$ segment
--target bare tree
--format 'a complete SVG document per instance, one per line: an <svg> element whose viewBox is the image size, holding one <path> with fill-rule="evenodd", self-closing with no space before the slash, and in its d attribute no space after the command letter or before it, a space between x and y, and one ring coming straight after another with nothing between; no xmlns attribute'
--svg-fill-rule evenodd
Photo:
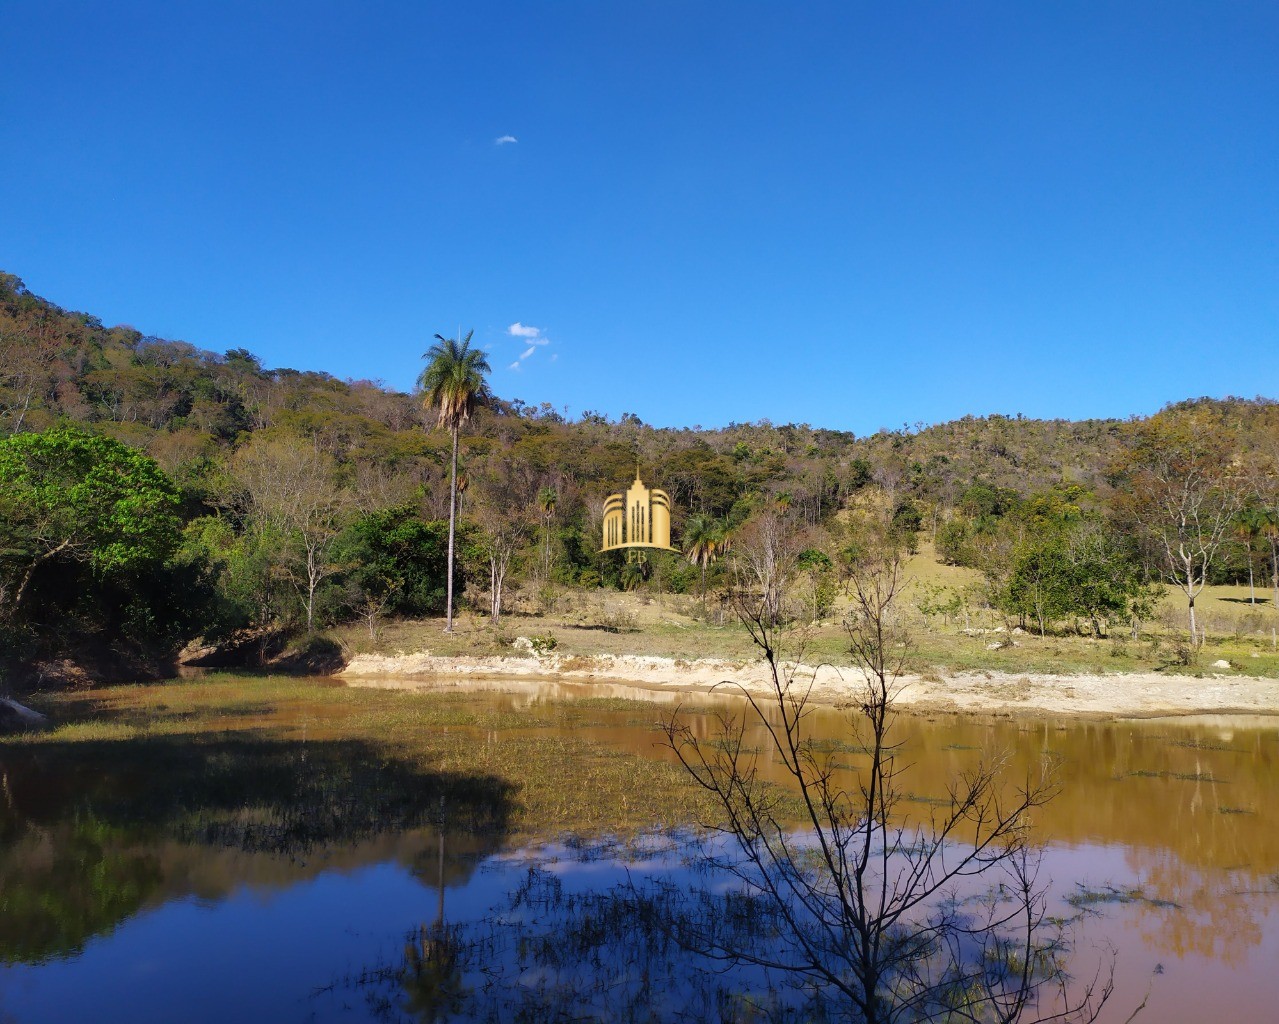
<svg viewBox="0 0 1279 1024"><path fill-rule="evenodd" d="M770 616L759 601L738 611L770 667L772 687L765 699L745 691L748 713L721 715L718 732L672 718L666 738L690 774L718 800L733 853L717 862L777 920L781 939L764 950L737 945L730 929L682 922L679 940L715 958L782 971L845 1007L849 1018L872 1024L931 1021L1015 1022L1028 1020L1046 986L1059 991L1061 1007L1042 1020L1093 1021L1111 992L1111 979L1100 973L1080 990L1068 995L1060 932L1047 920L1045 890L1038 880L1039 855L1031 840L1028 814L1051 798L1055 789L1046 771L1010 791L1000 780L1002 761L985 762L953 781L946 799L917 819L904 801L903 777L910 771L893 736L893 704L905 649L890 613L904 581L896 553L865 558L852 578L853 613L845 625L859 671L849 723L853 741L844 748L865 751L858 765L842 764L809 734L811 683L797 679L793 661L783 661ZM776 788L764 783L771 762L779 762L799 799L801 825L796 829ZM747 746L747 725L763 726L769 739L761 751Z"/></svg>
<svg viewBox="0 0 1279 1024"><path fill-rule="evenodd" d="M236 454L231 470L247 491L255 524L285 541L283 549L275 553L280 567L304 604L308 632L314 628L315 597L320 583L340 569L329 557L349 503L349 495L336 484L334 459L307 439L294 437L268 438L258 434Z"/></svg>
<svg viewBox="0 0 1279 1024"><path fill-rule="evenodd" d="M34 326L19 325L0 313L0 431L14 434L22 430L28 413L33 405L40 406L52 395L56 382L56 370L64 340L58 337L48 316L40 317Z"/></svg>
<svg viewBox="0 0 1279 1024"><path fill-rule="evenodd" d="M515 555L531 536L535 512L532 499L532 477L525 467L503 462L493 464L477 481L473 517L481 528L480 546L486 561L490 579L489 595L491 620L495 623L501 618L504 587Z"/></svg>
<svg viewBox="0 0 1279 1024"><path fill-rule="evenodd" d="M410 473L369 460L359 459L352 468L351 497L354 508L363 513L370 513L378 510L412 503L420 490L420 484Z"/></svg>
<svg viewBox="0 0 1279 1024"><path fill-rule="evenodd" d="M762 616L774 626L781 618L786 588L796 569L797 561L803 545L789 509L775 504L756 514L737 532L732 548L733 564L741 588L757 594Z"/></svg>
<svg viewBox="0 0 1279 1024"><path fill-rule="evenodd" d="M1243 504L1244 490L1240 475L1218 433L1193 423L1173 423L1158 415L1143 425L1119 468L1123 485L1116 499L1120 512L1134 523L1154 557L1165 581L1179 589L1187 599L1189 631L1192 645L1199 643L1194 603L1206 584L1208 573L1229 534L1234 518Z"/></svg>
<svg viewBox="0 0 1279 1024"><path fill-rule="evenodd" d="M872 473L872 479L881 489L885 497L885 503L890 511L896 507L899 494L907 480L907 469L900 457L895 454L889 454L877 464Z"/></svg>

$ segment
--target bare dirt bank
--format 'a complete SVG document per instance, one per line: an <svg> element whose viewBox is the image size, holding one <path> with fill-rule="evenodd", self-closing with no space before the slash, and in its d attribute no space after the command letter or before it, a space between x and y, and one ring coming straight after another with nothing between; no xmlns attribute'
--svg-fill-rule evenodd
<svg viewBox="0 0 1279 1024"><path fill-rule="evenodd" d="M1251 677L1230 671L1206 672L1203 677L1149 673L1097 675L1022 675L988 672L902 677L898 702L903 708L930 712L1073 716L1100 719L1208 714L1279 715L1279 679ZM757 693L767 692L770 679L764 661L686 660L641 655L442 657L424 653L392 656L357 655L339 675L351 685L413 688L428 680L433 683L499 677L556 681L625 683L655 690L698 693L729 681ZM797 679L813 682L813 699L834 705L856 698L861 677L855 667L801 666Z"/></svg>

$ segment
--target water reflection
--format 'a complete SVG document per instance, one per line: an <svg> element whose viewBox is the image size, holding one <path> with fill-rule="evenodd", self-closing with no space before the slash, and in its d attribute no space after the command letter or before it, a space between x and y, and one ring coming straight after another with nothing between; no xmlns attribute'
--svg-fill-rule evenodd
<svg viewBox="0 0 1279 1024"><path fill-rule="evenodd" d="M518 910L535 937L564 934L554 918L509 903L531 872L544 891L555 878L579 909L642 868L686 890L682 855L615 847L596 841L511 849L511 819L519 795L508 781L484 774L442 773L371 742L326 737L302 742L263 715L255 728L222 734L0 745L0 964L0 1017L19 1021L188 1019L447 1020L479 992L550 984L514 931L499 926ZM1090 906L1084 934L1119 947L1122 1006L1134 1006L1155 963L1165 965L1150 1010L1152 1019L1190 1022L1223 1007L1261 1020L1279 997L1279 976L1267 965L1279 960L1279 823L1272 796L1279 786L1279 723L1247 719L1118 723L903 718L898 728L913 766L909 784L920 810L945 791L948 779L991 751L1007 751L1011 778L1031 770L1045 754L1061 760L1062 794L1039 814L1040 833L1050 842L1048 868L1066 897L1078 884L1140 895ZM471 696L476 705L518 712L541 736L562 731L647 757L666 758L656 726L677 698L649 701L645 691L564 685L554 693L504 682ZM639 960L599 961L601 974L581 959L582 984L606 980L596 1016L609 1016L611 983L645 980ZM839 713L820 711L817 730L840 760L858 762ZM740 986L727 994L702 993L705 1009L743 1020ZM713 712L733 702L708 696L686 708L707 736L714 731ZM475 742L499 744L513 731L475 730ZM244 993L209 982L212 963ZM634 1005L654 997L651 972ZM643 931L617 929L617 939L640 942Z"/></svg>
<svg viewBox="0 0 1279 1024"><path fill-rule="evenodd" d="M446 830L455 837L439 866L445 884L466 876L481 855L499 846L511 811L514 786L498 777L431 772L362 742L327 740L293 743L264 734L209 739L191 735L140 738L122 742L39 743L0 752L0 962L28 962L77 953L92 936L107 932L141 909L188 895L214 901L243 885L275 889L329 872L393 859L423 872Z"/></svg>

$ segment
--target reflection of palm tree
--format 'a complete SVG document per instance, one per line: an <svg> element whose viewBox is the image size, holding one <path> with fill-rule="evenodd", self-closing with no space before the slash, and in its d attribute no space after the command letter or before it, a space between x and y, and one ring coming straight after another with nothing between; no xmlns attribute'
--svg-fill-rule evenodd
<svg viewBox="0 0 1279 1024"><path fill-rule="evenodd" d="M429 929L423 925L411 937L404 950L404 964L400 979L406 998L406 1009L420 1020L433 1022L448 1019L460 1010L464 992L461 981L462 964L461 943L455 930L441 927Z"/></svg>
<svg viewBox="0 0 1279 1024"><path fill-rule="evenodd" d="M469 348L473 330L460 342L436 334L437 343L422 357L429 362L417 381L422 390L424 406L438 408L438 424L451 430L452 449L448 551L446 633L452 631L453 611L453 576L458 487L458 439L460 426L468 421L477 406L486 403L491 396L484 375L491 369L482 351Z"/></svg>
<svg viewBox="0 0 1279 1024"><path fill-rule="evenodd" d="M430 928L421 925L406 945L401 982L407 996L408 1007L420 1020L433 1021L444 1019L459 1010L462 995L461 976L461 945L457 931L447 928L444 921L445 897L444 875L445 833L443 822L443 803L441 803L441 818L438 834L437 882L438 902L436 920Z"/></svg>

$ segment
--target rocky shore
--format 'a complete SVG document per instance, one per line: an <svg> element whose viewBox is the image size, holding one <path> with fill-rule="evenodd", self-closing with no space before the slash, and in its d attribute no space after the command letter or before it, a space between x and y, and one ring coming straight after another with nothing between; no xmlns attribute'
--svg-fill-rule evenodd
<svg viewBox="0 0 1279 1024"><path fill-rule="evenodd" d="M1232 669L1208 670L1200 676L1158 673L1018 675L984 671L921 676L908 674L899 680L897 702L902 709L923 712L1072 716L1099 719L1217 714L1279 715L1279 679L1249 676ZM348 684L406 688L507 677L553 681L625 683L646 689L695 693L738 686L751 693L767 694L771 681L764 661L687 660L638 655L567 656L526 652L521 655L486 657L440 657L429 653L355 656L339 674ZM858 669L846 666L794 666L796 682L812 686L813 700L834 705L855 700L864 681Z"/></svg>

